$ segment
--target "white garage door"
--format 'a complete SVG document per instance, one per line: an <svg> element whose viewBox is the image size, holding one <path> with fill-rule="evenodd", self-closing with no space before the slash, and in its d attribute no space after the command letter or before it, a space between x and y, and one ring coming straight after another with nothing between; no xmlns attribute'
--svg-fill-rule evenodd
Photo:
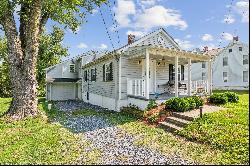
<svg viewBox="0 0 250 166"><path fill-rule="evenodd" d="M75 90L76 92L75 87L76 89L75 84L76 83L58 83L56 84L52 84L51 91L52 89L52 94L51 96L52 100L66 100L75 99Z"/></svg>

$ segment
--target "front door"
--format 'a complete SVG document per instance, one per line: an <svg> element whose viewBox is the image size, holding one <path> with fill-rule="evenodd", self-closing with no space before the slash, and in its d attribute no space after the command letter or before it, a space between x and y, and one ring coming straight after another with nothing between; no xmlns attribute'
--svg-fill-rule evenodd
<svg viewBox="0 0 250 166"><path fill-rule="evenodd" d="M149 63L149 93L153 94L155 93L156 85L155 86L156 82L156 72L155 74L156 70L156 61L154 60L150 60ZM145 64L145 60L142 60L142 79L145 80L146 80L146 71Z"/></svg>

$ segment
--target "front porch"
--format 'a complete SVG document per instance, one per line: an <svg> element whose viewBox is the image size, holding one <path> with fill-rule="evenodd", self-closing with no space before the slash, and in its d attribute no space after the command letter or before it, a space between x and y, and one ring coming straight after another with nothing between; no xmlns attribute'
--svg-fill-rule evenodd
<svg viewBox="0 0 250 166"><path fill-rule="evenodd" d="M132 48L128 51L127 55L130 60L138 61L138 65L142 64L141 71L135 71L141 73L137 73L137 78L127 78L127 96L135 98L148 100L152 99L157 100L166 100L173 97L181 97L195 95L193 94L199 95L210 94L212 89L211 88L211 60L210 56L206 55L201 55L190 52L175 50L167 48L163 48L147 46L141 46ZM199 62L208 62L208 75L207 80L200 80L192 81L191 76L191 64ZM175 73L178 73L176 78Z"/></svg>

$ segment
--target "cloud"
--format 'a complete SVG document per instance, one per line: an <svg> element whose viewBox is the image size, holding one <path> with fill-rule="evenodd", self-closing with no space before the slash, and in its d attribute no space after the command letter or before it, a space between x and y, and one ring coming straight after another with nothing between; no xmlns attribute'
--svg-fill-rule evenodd
<svg viewBox="0 0 250 166"><path fill-rule="evenodd" d="M78 44L77 47L77 48L84 49L89 47L84 43L82 42Z"/></svg>
<svg viewBox="0 0 250 166"><path fill-rule="evenodd" d="M233 40L233 35L229 33L223 33L221 34L222 38L223 39L229 41Z"/></svg>
<svg viewBox="0 0 250 166"><path fill-rule="evenodd" d="M189 34L184 37L187 39L188 39L192 37L192 36L193 35Z"/></svg>
<svg viewBox="0 0 250 166"><path fill-rule="evenodd" d="M93 12L90 14L94 15L99 11L97 9L93 9L91 12Z"/></svg>
<svg viewBox="0 0 250 166"><path fill-rule="evenodd" d="M242 18L241 21L247 23L249 22L249 1L247 0L244 0L236 2L235 6L234 7L234 8L238 14L240 14Z"/></svg>
<svg viewBox="0 0 250 166"><path fill-rule="evenodd" d="M109 47L105 44L102 44L97 48L102 49L107 49Z"/></svg>
<svg viewBox="0 0 250 166"><path fill-rule="evenodd" d="M115 8L113 9L115 13L115 18L120 26L121 27L128 27L130 25L131 21L131 18L130 20L129 16L134 14L136 13L136 9L135 4L132 0L118 0L117 7L113 7Z"/></svg>
<svg viewBox="0 0 250 166"><path fill-rule="evenodd" d="M202 36L202 40L205 41L213 41L213 36L209 34L205 34Z"/></svg>
<svg viewBox="0 0 250 166"><path fill-rule="evenodd" d="M131 34L136 36L137 37L142 37L147 33L143 31L133 31L129 30L129 32L128 30L126 34L128 35Z"/></svg>
<svg viewBox="0 0 250 166"><path fill-rule="evenodd" d="M205 19L206 23L207 22L214 20L216 18L213 16L210 17Z"/></svg>
<svg viewBox="0 0 250 166"><path fill-rule="evenodd" d="M144 10L146 11L143 12L143 13L137 15L136 18L135 26L139 28L150 29L154 27L164 26L168 27L169 26L173 26L177 27L181 30L185 30L188 26L186 22L185 21L181 19L181 15L179 11L171 9L166 8L162 6L155 6Z"/></svg>
<svg viewBox="0 0 250 166"><path fill-rule="evenodd" d="M174 39L180 46L181 48L187 50L193 48L194 46L195 45L191 44L191 42L187 40L175 39Z"/></svg>
<svg viewBox="0 0 250 166"><path fill-rule="evenodd" d="M231 15L225 15L225 17L222 22L227 24L231 24L235 22L235 20L233 16Z"/></svg>

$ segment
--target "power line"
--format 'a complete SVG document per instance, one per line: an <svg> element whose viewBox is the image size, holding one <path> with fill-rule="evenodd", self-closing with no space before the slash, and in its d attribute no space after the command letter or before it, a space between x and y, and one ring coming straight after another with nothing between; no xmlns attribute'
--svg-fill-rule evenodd
<svg viewBox="0 0 250 166"><path fill-rule="evenodd" d="M116 17L115 12L112 12L110 3L109 2L111 1L108 1L107 4L109 8L110 13L113 23L115 30L116 33L118 38L118 43L120 46L120 37L118 31L118 23L116 19L115 20ZM112 2L114 2L113 5L116 6L116 4L115 0Z"/></svg>
<svg viewBox="0 0 250 166"><path fill-rule="evenodd" d="M115 49L110 35L108 30L107 25L103 16L103 12L102 14L101 8L99 8L100 10L100 12L104 26L105 26L106 32L107 34L113 49Z"/></svg>

